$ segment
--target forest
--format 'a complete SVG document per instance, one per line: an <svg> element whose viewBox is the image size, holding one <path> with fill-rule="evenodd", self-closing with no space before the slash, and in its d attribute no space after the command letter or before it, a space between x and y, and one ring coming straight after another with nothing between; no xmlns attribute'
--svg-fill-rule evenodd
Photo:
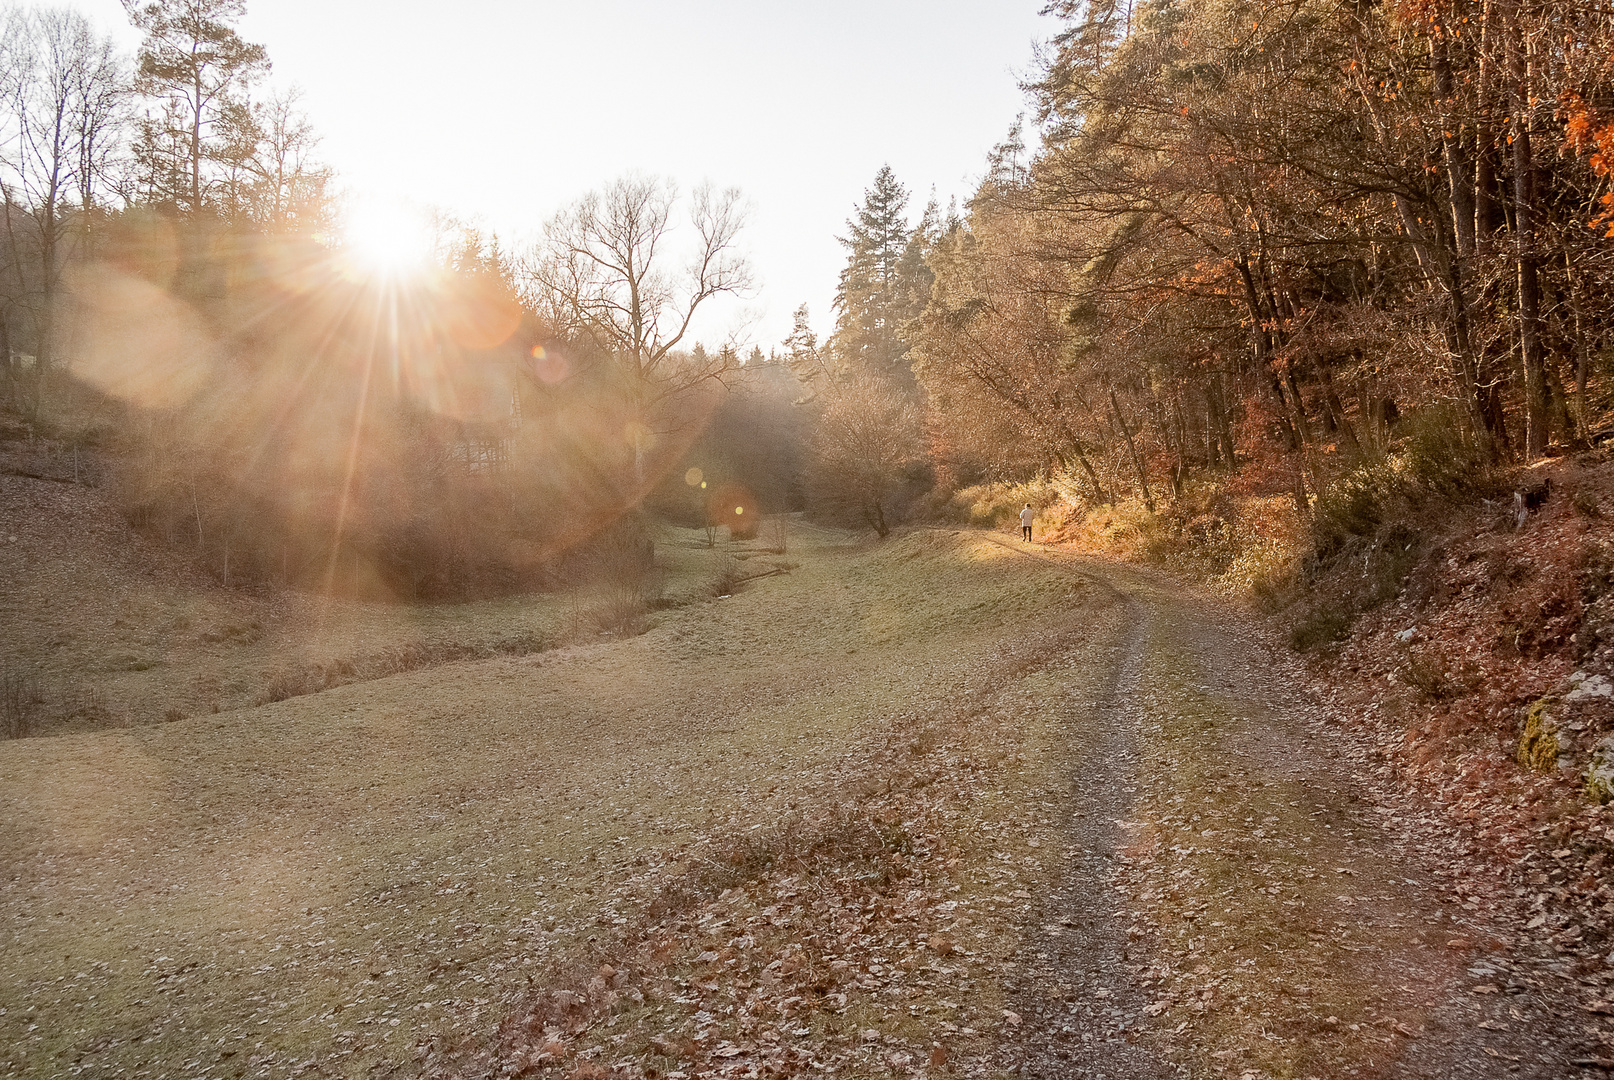
<svg viewBox="0 0 1614 1080"><path fill-rule="evenodd" d="M1019 128L993 152L986 175L963 213L928 210L911 232L901 226L902 189L882 173L860 211L828 356L852 369L882 372L922 402L925 455L942 487L1056 476L1080 507L1139 501L1150 511L1217 496L1286 495L1321 551L1372 535L1398 499L1488 491L1496 467L1586 448L1603 438L1608 242L1608 13L1600 4L1410 3L1393 4L1056 3L1062 24L1029 88L1038 145L1028 148Z"/></svg>

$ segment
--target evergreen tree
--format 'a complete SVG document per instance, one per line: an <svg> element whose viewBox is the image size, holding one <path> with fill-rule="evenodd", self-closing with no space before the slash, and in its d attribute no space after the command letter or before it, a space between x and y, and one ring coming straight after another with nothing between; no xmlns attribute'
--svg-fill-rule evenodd
<svg viewBox="0 0 1614 1080"><path fill-rule="evenodd" d="M894 378L906 385L913 384L899 330L906 309L901 284L904 256L908 249L910 236L905 214L908 194L889 166L882 166L855 217L848 222L849 235L839 240L848 250L848 261L840 276L835 301L837 326L829 344L840 368Z"/></svg>
<svg viewBox="0 0 1614 1080"><path fill-rule="evenodd" d="M902 370L905 377L911 377L911 360L908 355L907 327L922 315L929 300L935 277L926 259L945 231L934 193L927 204L919 222L909 234L899 263L892 306L898 333L904 348Z"/></svg>
<svg viewBox="0 0 1614 1080"><path fill-rule="evenodd" d="M264 47L244 41L233 27L246 11L242 0L124 0L131 21L145 36L137 56L136 88L157 106L139 122L134 148L140 186L146 199L187 214L224 209L232 176L245 170L256 150L260 133L244 91L271 67Z"/></svg>
<svg viewBox="0 0 1614 1080"><path fill-rule="evenodd" d="M793 312L793 329L782 342L784 350L784 362L795 377L806 389L805 399L809 399L815 394L821 383L825 372L824 359L820 351L817 338L810 325L810 315L808 305L803 303Z"/></svg>

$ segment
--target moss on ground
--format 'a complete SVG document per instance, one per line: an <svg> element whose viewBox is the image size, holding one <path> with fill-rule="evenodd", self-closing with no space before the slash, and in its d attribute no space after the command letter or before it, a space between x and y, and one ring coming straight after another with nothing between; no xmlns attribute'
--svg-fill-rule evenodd
<svg viewBox="0 0 1614 1080"><path fill-rule="evenodd" d="M1556 702L1553 697L1544 697L1534 702L1526 709L1523 730L1515 758L1521 766L1540 772L1553 772L1557 770L1560 751L1556 724L1548 711Z"/></svg>

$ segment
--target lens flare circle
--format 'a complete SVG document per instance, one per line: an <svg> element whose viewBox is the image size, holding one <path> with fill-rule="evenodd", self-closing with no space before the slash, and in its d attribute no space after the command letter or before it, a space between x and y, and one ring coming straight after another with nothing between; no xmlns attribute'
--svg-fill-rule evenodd
<svg viewBox="0 0 1614 1080"><path fill-rule="evenodd" d="M566 357L541 345L535 345L530 352L533 373L542 382L549 385L559 384L571 374L571 366Z"/></svg>

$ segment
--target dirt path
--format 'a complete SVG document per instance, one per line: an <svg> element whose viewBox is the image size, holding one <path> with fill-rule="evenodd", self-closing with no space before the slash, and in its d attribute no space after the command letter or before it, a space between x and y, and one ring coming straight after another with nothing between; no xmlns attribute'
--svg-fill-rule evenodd
<svg viewBox="0 0 1614 1080"><path fill-rule="evenodd" d="M1034 922L1041 929L1022 949L1025 978L1014 990L1025 1025L1007 1054L1022 1076L1142 1078L1165 1075L1475 1077L1572 1075L1597 1056L1579 1022L1568 964L1522 946L1507 884L1468 853L1464 840L1375 776L1334 719L1301 693L1296 665L1238 616L1135 570L1000 541L1029 558L1057 562L1123 600L1132 624L1120 648L1086 661L1110 666L1100 692L1070 701L1072 760L1077 776L1067 824L1073 859Z"/></svg>

